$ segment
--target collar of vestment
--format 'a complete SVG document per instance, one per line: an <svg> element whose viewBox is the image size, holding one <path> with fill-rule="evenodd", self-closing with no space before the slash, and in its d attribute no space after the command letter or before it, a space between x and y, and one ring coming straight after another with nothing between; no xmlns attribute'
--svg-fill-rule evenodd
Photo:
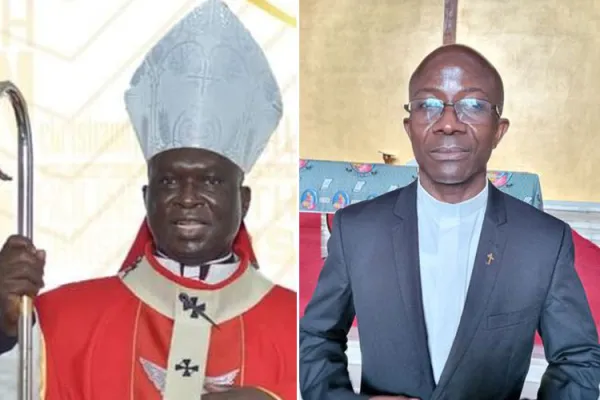
<svg viewBox="0 0 600 400"><path fill-rule="evenodd" d="M153 243L149 242L146 246L144 255L133 265L119 274L123 282L139 299L160 313L170 318L175 319L184 307L187 313L197 315L203 307L202 315L211 319L213 323L218 324L243 313L255 305L273 288L273 284L249 263L249 256L237 249L233 249L240 260L237 269L228 278L213 284L195 279L180 276L167 269L157 260Z"/></svg>
<svg viewBox="0 0 600 400"><path fill-rule="evenodd" d="M483 190L473 197L460 203L448 203L438 200L425 190L421 184L420 180L418 180L417 195L417 202L420 208L427 213L427 215L435 219L454 218L461 218L470 216L478 212L485 210L487 205L489 192L488 183L484 186Z"/></svg>
<svg viewBox="0 0 600 400"><path fill-rule="evenodd" d="M240 259L232 251L223 257L207 262L201 265L185 265L169 258L164 254L157 250L154 254L160 265L177 275L196 280L201 280L210 284L216 284L228 278L236 272L239 266Z"/></svg>

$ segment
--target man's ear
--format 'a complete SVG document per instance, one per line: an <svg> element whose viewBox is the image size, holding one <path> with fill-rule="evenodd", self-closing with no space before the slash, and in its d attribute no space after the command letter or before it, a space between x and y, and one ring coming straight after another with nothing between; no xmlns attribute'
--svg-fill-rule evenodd
<svg viewBox="0 0 600 400"><path fill-rule="evenodd" d="M408 118L404 118L403 120L403 124L405 131L409 138L410 139L412 135L410 124L410 119Z"/></svg>
<svg viewBox="0 0 600 400"><path fill-rule="evenodd" d="M246 216L250 206L251 200L251 190L250 188L246 186L242 186L241 189L242 212L242 219L245 219Z"/></svg>
<svg viewBox="0 0 600 400"><path fill-rule="evenodd" d="M508 119L504 118L500 118L497 129L495 135L493 145L493 149L495 149L503 138L507 131L510 125L510 121Z"/></svg>

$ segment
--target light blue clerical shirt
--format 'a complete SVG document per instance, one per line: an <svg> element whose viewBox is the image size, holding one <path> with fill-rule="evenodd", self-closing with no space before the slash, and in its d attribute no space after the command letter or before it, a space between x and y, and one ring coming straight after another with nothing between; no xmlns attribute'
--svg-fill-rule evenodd
<svg viewBox="0 0 600 400"><path fill-rule="evenodd" d="M487 185L477 196L458 204L445 203L434 199L419 183L417 193L418 230L421 281L424 313L428 336L428 343L435 382L438 383L447 360L457 331L465 302L487 205L488 189Z"/></svg>

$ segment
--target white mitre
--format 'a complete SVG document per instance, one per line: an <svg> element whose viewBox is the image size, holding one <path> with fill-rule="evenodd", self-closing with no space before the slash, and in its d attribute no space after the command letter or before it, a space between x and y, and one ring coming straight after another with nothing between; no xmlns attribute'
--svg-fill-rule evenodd
<svg viewBox="0 0 600 400"><path fill-rule="evenodd" d="M129 88L125 94L126 107L142 148L146 161L162 151L185 147L206 149L225 156L239 166L247 174L261 154L278 125L282 115L282 103L280 90L267 60L261 48L241 22L222 0L205 0L169 31L149 52L132 77Z"/></svg>

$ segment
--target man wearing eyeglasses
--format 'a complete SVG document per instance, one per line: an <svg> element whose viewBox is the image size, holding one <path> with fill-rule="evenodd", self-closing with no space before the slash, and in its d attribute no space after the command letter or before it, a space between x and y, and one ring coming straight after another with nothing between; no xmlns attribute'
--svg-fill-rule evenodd
<svg viewBox="0 0 600 400"><path fill-rule="evenodd" d="M486 400L519 399L530 363L536 329L541 335L549 365L541 383L537 399L598 400L600 379L600 350L597 333L582 285L574 269L572 236L569 227L563 222L499 191L485 179L487 162L509 127L509 121L502 117L505 90L499 73L481 54L463 45L450 45L436 49L423 60L410 79L405 125L419 169L419 179L407 186L374 199L349 206L336 214L328 247L328 256L313 296L300 323L300 383L303 399L411 399ZM358 321L362 359L361 394L354 394L347 371L346 336L356 315Z"/></svg>

